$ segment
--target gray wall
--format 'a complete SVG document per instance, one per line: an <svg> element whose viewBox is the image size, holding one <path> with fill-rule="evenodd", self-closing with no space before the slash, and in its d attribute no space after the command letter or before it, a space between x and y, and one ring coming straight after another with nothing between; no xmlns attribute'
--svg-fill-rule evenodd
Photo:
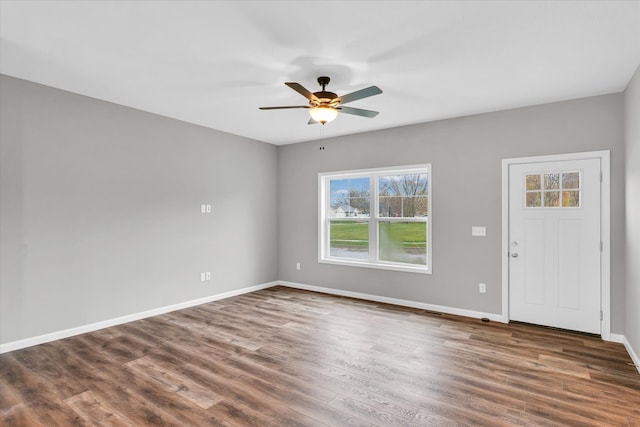
<svg viewBox="0 0 640 427"><path fill-rule="evenodd" d="M307 143L277 147L1 75L0 79L0 232L0 340L1 344L276 280L281 280L491 313L501 313L500 270L501 158L608 149L612 154L612 333L624 333L636 349L640 347L640 267L633 261L640 256L640 131L637 118L640 114L640 78L637 73L625 94L616 94L441 121ZM317 263L317 172L420 163L433 165L433 275L424 275L321 264ZM487 225L487 238L470 237L471 225ZM199 214L200 203L213 203L213 215ZM213 271L213 281L200 283L200 271ZM478 282L488 283L488 293L482 296L476 291ZM628 236L625 240L625 179L627 187L627 216ZM625 243L627 250L627 278L625 290ZM625 137L627 154L625 178Z"/></svg>
<svg viewBox="0 0 640 427"><path fill-rule="evenodd" d="M200 298L277 279L277 147L1 75L0 196L1 217L0 340L5 343ZM199 214L201 203L213 204L214 214ZM213 281L200 283L199 272L212 271Z"/></svg>
<svg viewBox="0 0 640 427"><path fill-rule="evenodd" d="M625 104L626 178L626 300L626 328L625 335L638 356L640 356L640 66L635 73L625 92Z"/></svg>
<svg viewBox="0 0 640 427"><path fill-rule="evenodd" d="M612 213L612 333L623 333L625 319L624 246L624 177L623 94L609 95L453 119L280 147L278 176L279 206L291 208L282 210L279 217L279 279L287 281L490 313L501 313L501 159L515 157L610 149L612 161ZM317 226L318 214L317 173L324 172L431 162L433 177L433 275L427 275L331 265L317 263ZM472 225L487 226L487 238L471 237ZM482 295L477 292L479 282L487 283L487 293ZM295 270L296 261L301 263L301 270Z"/></svg>

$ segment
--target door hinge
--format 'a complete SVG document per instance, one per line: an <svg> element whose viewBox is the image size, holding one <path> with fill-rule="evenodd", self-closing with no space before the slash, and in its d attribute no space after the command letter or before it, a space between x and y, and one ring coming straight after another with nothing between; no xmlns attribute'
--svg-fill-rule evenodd
<svg viewBox="0 0 640 427"><path fill-rule="evenodd" d="M603 252L604 246L602 240L600 243L600 251Z"/></svg>
<svg viewBox="0 0 640 427"><path fill-rule="evenodd" d="M603 318L603 312L601 309L600 314L600 319L602 322Z"/></svg>
<svg viewBox="0 0 640 427"><path fill-rule="evenodd" d="M604 172L600 171L600 182L603 182L603 173Z"/></svg>

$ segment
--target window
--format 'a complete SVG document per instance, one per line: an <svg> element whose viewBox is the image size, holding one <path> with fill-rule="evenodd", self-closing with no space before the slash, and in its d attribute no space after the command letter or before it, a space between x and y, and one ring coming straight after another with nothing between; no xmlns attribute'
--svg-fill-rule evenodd
<svg viewBox="0 0 640 427"><path fill-rule="evenodd" d="M364 267L424 273L431 273L431 185L430 164L319 174L319 262Z"/></svg>
<svg viewBox="0 0 640 427"><path fill-rule="evenodd" d="M545 172L547 173L525 174L525 206L528 208L573 208L580 207L581 195L581 176L580 172Z"/></svg>

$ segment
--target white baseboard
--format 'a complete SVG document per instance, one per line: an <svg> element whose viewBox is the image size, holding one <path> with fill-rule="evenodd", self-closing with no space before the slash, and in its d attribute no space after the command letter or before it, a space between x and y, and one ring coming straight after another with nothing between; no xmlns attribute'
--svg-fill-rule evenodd
<svg viewBox="0 0 640 427"><path fill-rule="evenodd" d="M607 340L608 341L623 344L634 364L640 374L640 359L628 340L625 335L617 334L610 334Z"/></svg>
<svg viewBox="0 0 640 427"><path fill-rule="evenodd" d="M605 340L605 337L602 338L606 341L608 341L618 343L619 343L623 344L626 339L624 335L619 334L615 334L611 333Z"/></svg>
<svg viewBox="0 0 640 427"><path fill-rule="evenodd" d="M270 282L209 296L172 305L149 310L120 317L89 324L28 338L3 344L0 344L0 354L57 340L89 332L154 316L215 301L275 286L279 282Z"/></svg>
<svg viewBox="0 0 640 427"><path fill-rule="evenodd" d="M503 316L500 314L487 313L457 308L430 304L414 301L361 293L317 286L284 281L278 281L277 284L287 287L324 293L355 298L377 302L427 310L437 312L474 318L487 318L490 320L505 323Z"/></svg>
<svg viewBox="0 0 640 427"><path fill-rule="evenodd" d="M638 355L634 350L629 342L625 336L622 336L623 340L622 343L623 343L635 366L639 373L640 373L640 357L638 357Z"/></svg>

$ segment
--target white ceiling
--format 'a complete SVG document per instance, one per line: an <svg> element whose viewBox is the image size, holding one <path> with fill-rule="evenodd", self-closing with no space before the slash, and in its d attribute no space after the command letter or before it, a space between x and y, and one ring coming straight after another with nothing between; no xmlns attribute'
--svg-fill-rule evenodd
<svg viewBox="0 0 640 427"><path fill-rule="evenodd" d="M623 91L640 62L640 1L230 1L0 1L0 73L278 145L550 102ZM325 126L307 124L308 110L259 111L258 106L305 105L307 100L283 84L287 81L297 81L312 91L320 90L315 79L322 74L332 77L328 90L342 94L377 84L385 93L354 102L348 106L381 111L373 120L344 114Z"/></svg>

